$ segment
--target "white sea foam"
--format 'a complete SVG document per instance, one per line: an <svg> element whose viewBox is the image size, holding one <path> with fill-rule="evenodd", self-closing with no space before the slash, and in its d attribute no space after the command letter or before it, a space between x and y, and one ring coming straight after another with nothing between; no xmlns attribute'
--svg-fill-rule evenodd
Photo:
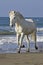
<svg viewBox="0 0 43 65"><path fill-rule="evenodd" d="M37 28L37 31L43 31L43 27L41 28Z"/></svg>

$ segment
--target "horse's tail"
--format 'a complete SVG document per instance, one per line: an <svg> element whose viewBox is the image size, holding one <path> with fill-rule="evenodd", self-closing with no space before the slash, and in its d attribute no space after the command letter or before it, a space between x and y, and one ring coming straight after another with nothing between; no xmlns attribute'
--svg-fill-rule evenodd
<svg viewBox="0 0 43 65"><path fill-rule="evenodd" d="M36 31L34 31L31 35L32 40L36 41Z"/></svg>

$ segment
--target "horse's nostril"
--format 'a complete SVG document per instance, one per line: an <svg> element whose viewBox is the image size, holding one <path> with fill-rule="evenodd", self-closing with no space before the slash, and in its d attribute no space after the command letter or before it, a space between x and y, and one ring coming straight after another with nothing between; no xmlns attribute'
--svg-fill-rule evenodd
<svg viewBox="0 0 43 65"><path fill-rule="evenodd" d="M12 26L13 28L13 25Z"/></svg>
<svg viewBox="0 0 43 65"><path fill-rule="evenodd" d="M16 18L15 16L14 19Z"/></svg>

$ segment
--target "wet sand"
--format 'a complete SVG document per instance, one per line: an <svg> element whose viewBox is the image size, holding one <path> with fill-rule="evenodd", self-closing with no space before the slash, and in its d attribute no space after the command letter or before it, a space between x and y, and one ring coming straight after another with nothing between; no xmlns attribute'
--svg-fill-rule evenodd
<svg viewBox="0 0 43 65"><path fill-rule="evenodd" d="M18 54L20 53L8 54L10 53L6 54L0 54L0 65L43 65L43 53L32 53L28 52L30 53L22 53Z"/></svg>

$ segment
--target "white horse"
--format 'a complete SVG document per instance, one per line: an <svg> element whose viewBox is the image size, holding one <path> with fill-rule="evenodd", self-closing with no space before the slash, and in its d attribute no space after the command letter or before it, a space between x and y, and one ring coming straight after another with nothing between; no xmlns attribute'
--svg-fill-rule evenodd
<svg viewBox="0 0 43 65"><path fill-rule="evenodd" d="M28 19L24 20L26 19L22 16L23 15L16 11L10 11L9 14L10 21L10 25L11 27L15 25L15 29L17 37L17 39L19 47L19 52L18 50L19 54L22 46L22 42L25 35L26 35L27 40L28 44L27 52L28 50L29 52L29 44L30 46L29 41L28 35L31 34L33 39L34 39L35 43L35 48L38 49L37 45L36 44L36 28L35 24L32 19L30 19L26 20Z"/></svg>

